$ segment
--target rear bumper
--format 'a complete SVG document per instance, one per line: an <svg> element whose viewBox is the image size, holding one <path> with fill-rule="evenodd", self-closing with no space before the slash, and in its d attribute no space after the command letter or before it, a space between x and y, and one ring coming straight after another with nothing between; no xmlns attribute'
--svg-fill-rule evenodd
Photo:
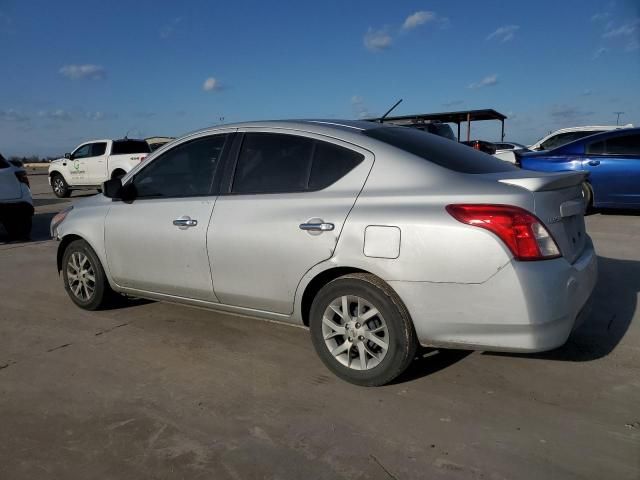
<svg viewBox="0 0 640 480"><path fill-rule="evenodd" d="M588 315L590 298L597 279L597 258L590 239L585 249L574 264L569 264L564 258L538 262L524 262L512 261L485 282L480 284L466 284L415 282L389 282L404 302L412 317L420 344L498 351L535 352L550 350L564 344L572 330Z"/></svg>
<svg viewBox="0 0 640 480"><path fill-rule="evenodd" d="M29 217L33 215L34 211L34 207L30 203L22 201L14 202L0 203L0 220L11 218L18 218Z"/></svg>

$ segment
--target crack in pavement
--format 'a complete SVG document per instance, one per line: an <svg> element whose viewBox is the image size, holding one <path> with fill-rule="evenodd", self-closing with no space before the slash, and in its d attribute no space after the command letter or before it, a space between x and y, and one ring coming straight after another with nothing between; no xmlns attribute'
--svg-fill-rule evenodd
<svg viewBox="0 0 640 480"><path fill-rule="evenodd" d="M47 354L48 353L64 348L68 347L68 346L72 345L72 343L68 343L66 344L60 345L58 346L47 350Z"/></svg>
<svg viewBox="0 0 640 480"><path fill-rule="evenodd" d="M129 322L128 322L103 330L102 330L94 334L94 336L98 336L104 334L104 333L108 333L118 328L120 328L129 325Z"/></svg>

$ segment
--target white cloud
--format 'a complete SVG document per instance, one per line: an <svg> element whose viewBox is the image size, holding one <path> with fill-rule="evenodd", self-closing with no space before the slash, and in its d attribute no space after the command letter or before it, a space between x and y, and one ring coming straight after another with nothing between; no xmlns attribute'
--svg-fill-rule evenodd
<svg viewBox="0 0 640 480"><path fill-rule="evenodd" d="M367 106L366 105L363 97L358 95L354 95L351 99L351 103L354 114L358 119L368 118L372 116Z"/></svg>
<svg viewBox="0 0 640 480"><path fill-rule="evenodd" d="M448 108L461 105L464 104L464 100L453 100L449 101L442 103L443 106Z"/></svg>
<svg viewBox="0 0 640 480"><path fill-rule="evenodd" d="M478 82L476 82L469 84L467 88L472 89L476 89L485 87L490 86L494 86L499 83L498 82L498 76L497 74L494 74L487 76Z"/></svg>
<svg viewBox="0 0 640 480"><path fill-rule="evenodd" d="M569 123L577 121L581 121L593 115L593 111L584 110L579 107L571 105L553 105L550 112L551 117L557 122L564 123Z"/></svg>
<svg viewBox="0 0 640 480"><path fill-rule="evenodd" d="M170 23L163 27L160 31L160 38L164 39L168 38L174 34L178 26L182 21L184 17L174 17L170 22Z"/></svg>
<svg viewBox="0 0 640 480"><path fill-rule="evenodd" d="M27 122L31 119L28 115L24 114L13 109L6 110L0 110L0 121L13 122L20 123Z"/></svg>
<svg viewBox="0 0 640 480"><path fill-rule="evenodd" d="M505 25L507 26L502 26L498 28L493 32L487 36L486 40L497 39L503 42L511 41L514 37L516 32L519 30L520 26L516 25Z"/></svg>
<svg viewBox="0 0 640 480"><path fill-rule="evenodd" d="M208 77L204 82L202 87L204 91L212 91L220 89L220 84L219 82L216 78L212 77Z"/></svg>
<svg viewBox="0 0 640 480"><path fill-rule="evenodd" d="M383 50L391 46L392 42L392 38L389 34L386 29L375 30L370 27L365 35L363 41L364 44L367 49L375 52Z"/></svg>
<svg viewBox="0 0 640 480"><path fill-rule="evenodd" d="M591 20L595 22L607 20L611 15L609 12L599 12L592 15Z"/></svg>
<svg viewBox="0 0 640 480"><path fill-rule="evenodd" d="M106 70L101 65L89 64L77 65L71 64L63 66L59 69L59 73L68 78L73 80L84 79L100 80L106 76Z"/></svg>
<svg viewBox="0 0 640 480"><path fill-rule="evenodd" d="M636 18L622 25L617 28L610 28L603 34L603 38L609 38L624 37L633 36L636 32L640 23L640 19Z"/></svg>
<svg viewBox="0 0 640 480"><path fill-rule="evenodd" d="M415 28L428 22L435 20L436 16L435 12L429 11L417 11L406 18L402 26L402 30L410 30Z"/></svg>
<svg viewBox="0 0 640 480"><path fill-rule="evenodd" d="M57 109L49 111L42 110L37 113L38 117L52 120L56 120L69 121L73 118L71 113L65 110L61 109Z"/></svg>
<svg viewBox="0 0 640 480"><path fill-rule="evenodd" d="M608 51L608 49L604 47L600 47L595 51L593 55L593 59L597 59L601 57L602 55Z"/></svg>

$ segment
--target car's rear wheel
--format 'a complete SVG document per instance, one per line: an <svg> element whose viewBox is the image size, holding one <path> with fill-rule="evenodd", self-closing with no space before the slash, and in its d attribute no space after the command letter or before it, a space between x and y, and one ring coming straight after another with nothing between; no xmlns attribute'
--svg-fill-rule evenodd
<svg viewBox="0 0 640 480"><path fill-rule="evenodd" d="M67 198L70 196L71 192L67 183L62 175L56 173L52 175L51 179L51 183L53 191L56 196L60 198Z"/></svg>
<svg viewBox="0 0 640 480"><path fill-rule="evenodd" d="M63 254L62 267L65 289L74 303L85 310L96 310L102 308L112 299L114 294L110 287L102 266L97 256L91 247L83 240L75 240L68 245Z"/></svg>
<svg viewBox="0 0 640 480"><path fill-rule="evenodd" d="M310 327L313 344L322 361L335 374L348 382L364 386L375 386L387 384L404 372L413 359L418 344L412 322L404 304L388 285L373 275L356 273L343 276L329 283L320 290L313 302L310 314Z"/></svg>

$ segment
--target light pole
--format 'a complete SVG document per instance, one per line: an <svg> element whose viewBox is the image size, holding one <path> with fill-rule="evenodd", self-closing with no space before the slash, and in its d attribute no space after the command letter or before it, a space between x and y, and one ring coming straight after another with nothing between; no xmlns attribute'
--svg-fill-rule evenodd
<svg viewBox="0 0 640 480"><path fill-rule="evenodd" d="M616 125L619 125L620 114L621 115L625 113L626 112L612 112L617 115Z"/></svg>

